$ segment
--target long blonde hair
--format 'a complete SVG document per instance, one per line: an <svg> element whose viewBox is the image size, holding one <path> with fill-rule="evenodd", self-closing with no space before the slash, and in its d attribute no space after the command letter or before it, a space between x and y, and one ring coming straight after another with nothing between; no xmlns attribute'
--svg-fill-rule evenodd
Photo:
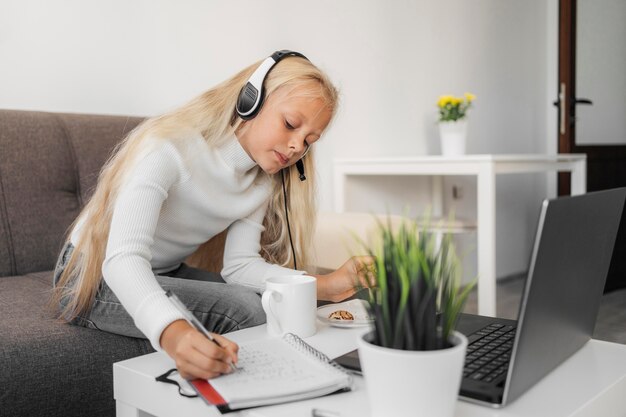
<svg viewBox="0 0 626 417"><path fill-rule="evenodd" d="M100 284L114 205L119 191L133 163L142 153L147 145L147 137L165 138L169 140L181 140L196 132L200 132L209 146L219 146L245 123L235 114L235 105L239 92L244 84L261 62L259 61L209 90L174 111L146 120L129 133L125 139L119 143L101 170L94 194L69 229L66 243L70 241L72 229L81 221L81 236L54 290L52 302L57 305L63 299L64 303L60 316L67 320L88 312L92 305ZM316 215L314 153L313 148L303 160L308 181L300 182L293 166L285 170L285 182L288 198L289 217L297 264L301 269L310 266L310 250ZM337 107L338 93L326 75L306 59L293 57L281 61L270 71L265 82L267 100L277 89L302 87L297 91L323 99L333 116ZM281 173L271 175L272 193L264 222L265 229L261 237L261 255L269 262L285 266L293 266L293 262L284 207Z"/></svg>

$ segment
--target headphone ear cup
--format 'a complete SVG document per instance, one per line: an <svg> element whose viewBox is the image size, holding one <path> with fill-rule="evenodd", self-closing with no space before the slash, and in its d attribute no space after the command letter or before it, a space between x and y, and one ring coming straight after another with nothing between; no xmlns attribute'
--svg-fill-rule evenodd
<svg viewBox="0 0 626 417"><path fill-rule="evenodd" d="M241 91L238 97L236 108L238 115L244 120L249 120L255 117L262 104L262 97L257 103L257 99L262 92L259 92L249 81Z"/></svg>

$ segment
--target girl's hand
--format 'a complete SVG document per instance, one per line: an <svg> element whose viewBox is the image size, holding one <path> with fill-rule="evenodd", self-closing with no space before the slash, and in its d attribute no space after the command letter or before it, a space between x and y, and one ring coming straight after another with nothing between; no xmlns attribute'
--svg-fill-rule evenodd
<svg viewBox="0 0 626 417"><path fill-rule="evenodd" d="M374 273L375 264L373 257L367 256L357 256L351 258L338 269L330 274L324 275L314 275L317 279L317 294L319 300L325 300L335 302L341 301L355 294L359 287L363 287L368 288L376 285L376 281Z"/></svg>
<svg viewBox="0 0 626 417"><path fill-rule="evenodd" d="M230 364L237 361L238 345L224 337L213 333L214 337L222 347L211 341L184 320L177 320L169 325L162 333L160 341L162 347L175 362L180 375L186 379L193 379L197 378L208 379L231 372Z"/></svg>

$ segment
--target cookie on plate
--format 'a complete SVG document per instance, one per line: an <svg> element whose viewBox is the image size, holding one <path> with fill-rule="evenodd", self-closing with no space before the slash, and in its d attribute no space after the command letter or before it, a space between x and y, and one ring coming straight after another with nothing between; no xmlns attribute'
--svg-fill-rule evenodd
<svg viewBox="0 0 626 417"><path fill-rule="evenodd" d="M336 310L330 314L328 318L334 320L354 320L354 318L353 314L346 310Z"/></svg>

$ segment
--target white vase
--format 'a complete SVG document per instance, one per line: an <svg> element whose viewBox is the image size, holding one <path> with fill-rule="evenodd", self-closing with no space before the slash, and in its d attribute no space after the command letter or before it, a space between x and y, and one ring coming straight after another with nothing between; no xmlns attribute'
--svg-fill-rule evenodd
<svg viewBox="0 0 626 417"><path fill-rule="evenodd" d="M439 122L439 129L442 155L447 156L453 156L464 155L466 151L467 123L467 119L462 119L455 121L449 121Z"/></svg>
<svg viewBox="0 0 626 417"><path fill-rule="evenodd" d="M407 351L382 347L370 343L374 332L367 332L358 339L359 356L367 388L372 417L414 417L418 416L439 417L453 417L459 392L468 338L455 330L450 339L452 347L440 350L424 351Z"/></svg>

